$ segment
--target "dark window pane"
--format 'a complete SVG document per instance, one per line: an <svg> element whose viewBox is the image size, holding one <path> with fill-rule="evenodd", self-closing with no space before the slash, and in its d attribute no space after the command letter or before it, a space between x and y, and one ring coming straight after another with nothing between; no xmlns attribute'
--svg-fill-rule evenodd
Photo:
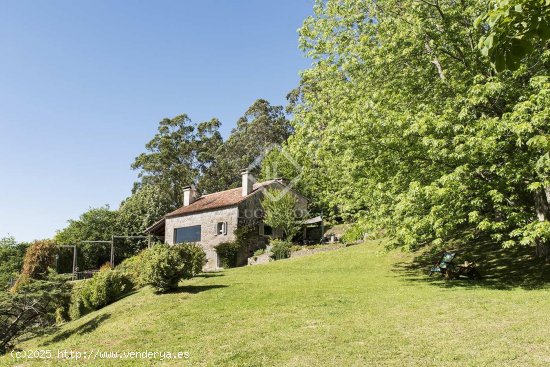
<svg viewBox="0 0 550 367"><path fill-rule="evenodd" d="M175 229L175 243L190 242L199 242L201 239L201 225L193 226L179 228Z"/></svg>

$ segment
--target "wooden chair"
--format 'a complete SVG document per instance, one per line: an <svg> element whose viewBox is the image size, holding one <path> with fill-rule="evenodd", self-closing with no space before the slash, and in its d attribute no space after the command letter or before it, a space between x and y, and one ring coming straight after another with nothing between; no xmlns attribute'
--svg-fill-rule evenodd
<svg viewBox="0 0 550 367"><path fill-rule="evenodd" d="M481 275L475 266L477 259L471 262L467 261L466 261L462 264L458 265L458 271L456 275L456 279L457 278L462 275L466 276L471 279L480 279Z"/></svg>

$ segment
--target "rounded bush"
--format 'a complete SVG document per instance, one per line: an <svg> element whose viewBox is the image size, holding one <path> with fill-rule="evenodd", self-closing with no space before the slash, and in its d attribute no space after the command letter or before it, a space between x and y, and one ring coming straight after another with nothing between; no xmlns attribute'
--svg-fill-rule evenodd
<svg viewBox="0 0 550 367"><path fill-rule="evenodd" d="M173 249L169 246L164 244L156 244L146 252L148 257L146 264L147 264L144 275L147 283L153 287L157 293L164 293L176 289L180 280L186 275L186 264L182 262L178 252ZM187 272L192 272L188 268Z"/></svg>
<svg viewBox="0 0 550 367"><path fill-rule="evenodd" d="M206 265L206 255L202 247L196 244L181 243L173 246L173 250L176 251L178 256L183 264L185 264L184 269L183 279L190 279L195 275L201 272L203 267Z"/></svg>

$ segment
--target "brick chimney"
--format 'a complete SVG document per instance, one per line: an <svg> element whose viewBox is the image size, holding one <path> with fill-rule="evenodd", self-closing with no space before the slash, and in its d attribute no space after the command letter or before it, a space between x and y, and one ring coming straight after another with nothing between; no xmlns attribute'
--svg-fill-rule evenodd
<svg viewBox="0 0 550 367"><path fill-rule="evenodd" d="M186 186L183 190L183 206L188 206L194 202L196 198L196 189L194 185Z"/></svg>
<svg viewBox="0 0 550 367"><path fill-rule="evenodd" d="M248 170L244 170L241 172L242 178L242 196L246 196L250 194L252 192L253 188L254 179L252 175L250 174Z"/></svg>

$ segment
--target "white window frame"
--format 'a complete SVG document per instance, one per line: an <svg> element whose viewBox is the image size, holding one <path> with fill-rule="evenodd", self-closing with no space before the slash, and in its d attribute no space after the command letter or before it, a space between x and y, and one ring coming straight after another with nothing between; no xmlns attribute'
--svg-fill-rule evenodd
<svg viewBox="0 0 550 367"><path fill-rule="evenodd" d="M217 222L216 225L216 235L227 235L227 231L228 223L226 222ZM221 224L221 228L220 226Z"/></svg>

